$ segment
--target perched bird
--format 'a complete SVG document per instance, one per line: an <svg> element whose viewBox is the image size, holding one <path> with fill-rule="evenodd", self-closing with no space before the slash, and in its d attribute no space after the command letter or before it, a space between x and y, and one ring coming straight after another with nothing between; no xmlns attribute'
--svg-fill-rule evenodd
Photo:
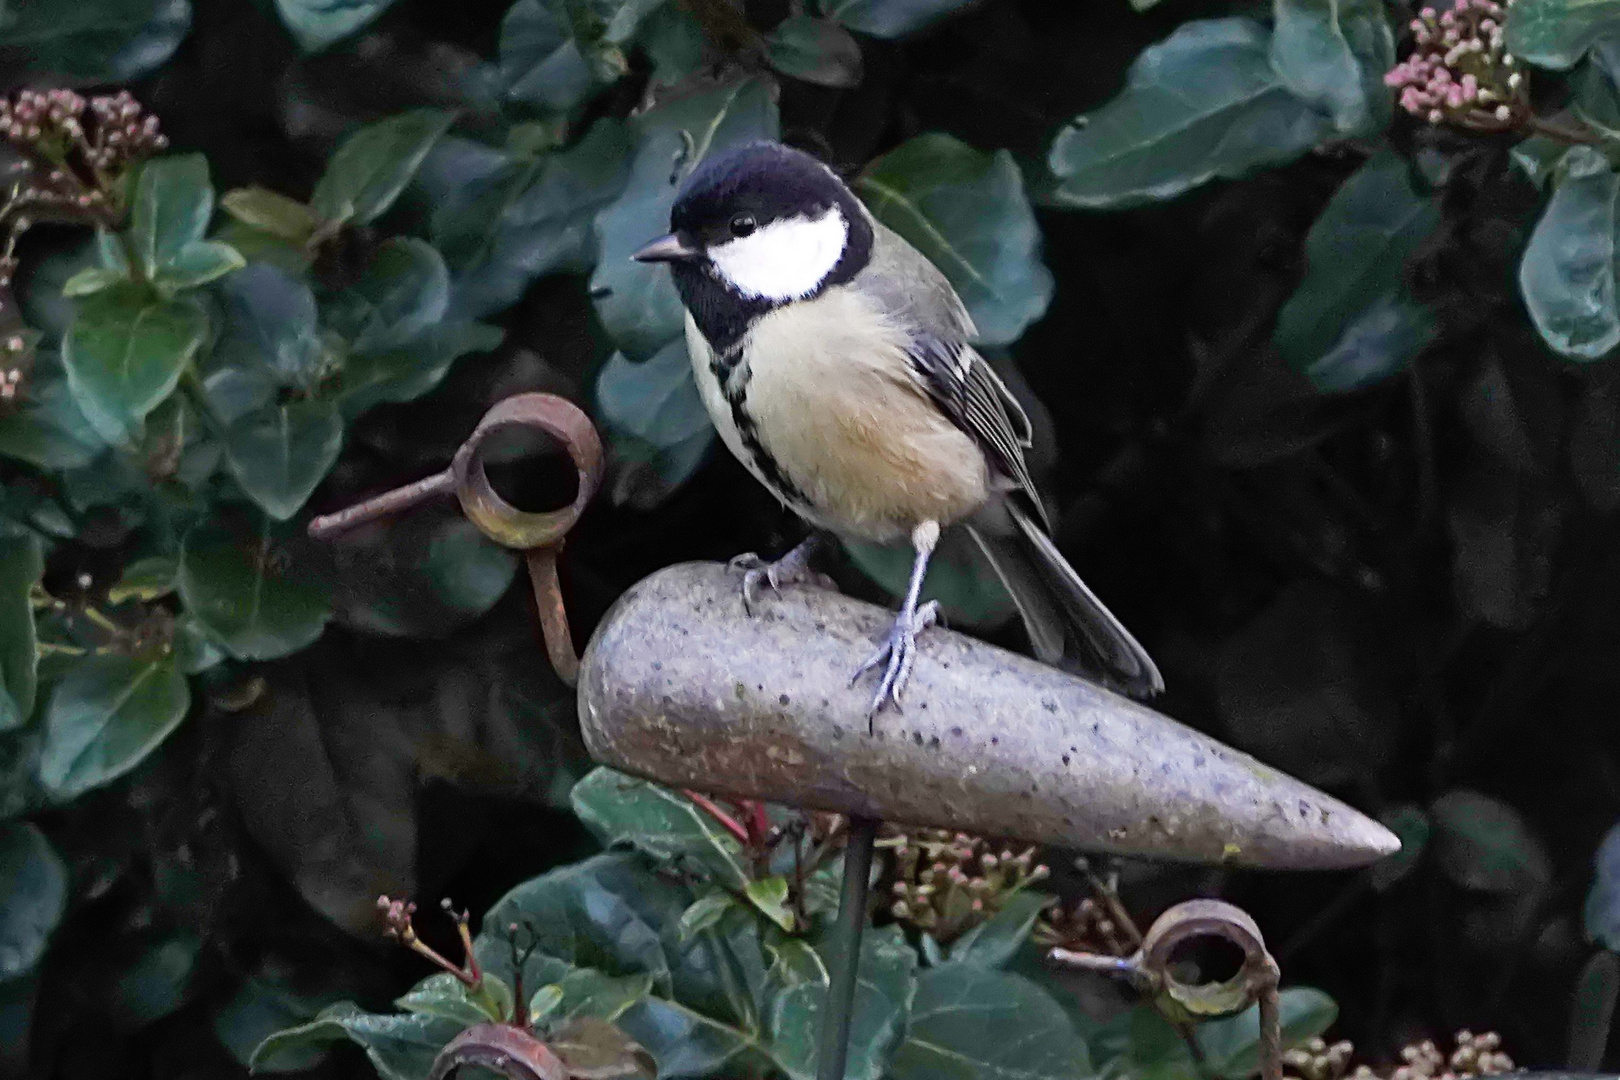
<svg viewBox="0 0 1620 1080"><path fill-rule="evenodd" d="M1024 620L1035 654L1047 663L1084 654L1102 677L1125 692L1144 696L1162 690L1161 675L1147 653L1079 578L1049 538L1050 523L1023 458L1032 436L1027 414L970 341L976 333L970 315L944 275L910 244L874 218L834 172L806 153L772 142L753 142L709 158L686 179L670 214L672 231L634 253L640 261L668 263L686 310L686 337L698 388L722 440L754 477L812 526L843 536L885 544L909 538L915 554L909 585L896 620L881 645L851 678L882 666L870 713L899 698L915 660L917 635L937 619L937 603L919 603L924 574L943 527L964 526L992 564ZM773 564L745 555L744 603L751 605L757 586L809 580L813 537Z"/></svg>

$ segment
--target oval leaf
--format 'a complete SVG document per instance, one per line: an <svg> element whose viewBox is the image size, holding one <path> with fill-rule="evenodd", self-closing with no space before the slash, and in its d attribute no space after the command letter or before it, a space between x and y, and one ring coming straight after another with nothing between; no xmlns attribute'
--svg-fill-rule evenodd
<svg viewBox="0 0 1620 1080"><path fill-rule="evenodd" d="M130 212L129 236L147 277L154 278L176 264L187 247L203 238L212 215L214 199L206 157L200 154L159 158L146 163L140 171Z"/></svg>
<svg viewBox="0 0 1620 1080"><path fill-rule="evenodd" d="M1164 41L1146 49L1132 65L1123 94L1059 134L1049 154L1049 166L1061 182L1051 196L1056 204L1088 208L1114 208L1174 197L1215 177L1233 178L1298 157L1332 133L1331 120L1289 92L1271 62L1269 30L1246 18L1231 18L1186 22Z"/></svg>
<svg viewBox="0 0 1620 1080"><path fill-rule="evenodd" d="M1533 64L1560 69L1573 67L1597 39L1612 31L1620 20L1620 0L1516 0L1505 25L1505 42L1507 50L1516 56Z"/></svg>
<svg viewBox="0 0 1620 1080"><path fill-rule="evenodd" d="M187 535L181 559L177 586L185 607L214 640L235 658L247 660L271 659L299 650L318 638L331 612L322 594L282 576L279 557L266 537L247 550L225 534L210 530Z"/></svg>
<svg viewBox="0 0 1620 1080"><path fill-rule="evenodd" d="M364 27L390 6L393 0L276 0L276 7L283 21L305 52L317 52Z"/></svg>
<svg viewBox="0 0 1620 1080"><path fill-rule="evenodd" d="M228 428L224 437L225 457L231 473L253 501L275 520L286 520L298 512L338 458L343 441L344 427L337 405L327 401L307 400L265 407L241 417Z"/></svg>
<svg viewBox="0 0 1620 1080"><path fill-rule="evenodd" d="M796 15L784 20L766 38L767 57L772 67L781 73L813 84L838 88L857 86L862 79L862 56L859 45L847 30L834 21L807 15Z"/></svg>
<svg viewBox="0 0 1620 1080"><path fill-rule="evenodd" d="M215 362L225 360L233 366L248 365L265 367L282 386L312 389L319 376L322 363L322 348L318 333L316 303L310 286L268 263L253 263L220 286L226 300L226 325L214 353Z"/></svg>
<svg viewBox="0 0 1620 1080"><path fill-rule="evenodd" d="M829 16L853 30L879 38L896 38L919 30L967 5L971 0L834 0L824 8Z"/></svg>
<svg viewBox="0 0 1620 1080"><path fill-rule="evenodd" d="M10 822L0 825L0 982L11 980L31 970L43 954L49 938L65 910L68 887L67 869L44 835L30 822Z"/></svg>
<svg viewBox="0 0 1620 1080"><path fill-rule="evenodd" d="M971 964L948 963L924 972L918 980L907 1039L899 1048L890 1071L896 1080L930 1080L942 1076L969 1075L987 1080L1079 1080L1093 1075L1088 1050L1063 1008L1042 988L1021 976Z"/></svg>
<svg viewBox="0 0 1620 1080"><path fill-rule="evenodd" d="M201 309L186 301L162 299L134 285L113 287L83 300L63 343L63 359L72 393L90 424L106 441L122 445L132 441L143 418L173 391L183 371L202 344L207 332L207 319Z"/></svg>
<svg viewBox="0 0 1620 1080"><path fill-rule="evenodd" d="M351 221L368 225L388 210L420 167L428 153L453 122L453 114L439 110L421 109L405 112L354 132L333 154L311 197L311 210L325 221Z"/></svg>
<svg viewBox="0 0 1620 1080"><path fill-rule="evenodd" d="M1620 345L1620 315L1616 306L1616 201L1620 196L1620 176L1597 149L1581 146L1570 150L1564 161L1565 178L1560 182L1535 228L1520 262L1519 280L1529 314L1547 344L1562 355L1581 362L1601 358Z"/></svg>
<svg viewBox="0 0 1620 1080"><path fill-rule="evenodd" d="M30 595L43 574L43 556L38 538L31 536L0 538L0 732L24 725L34 711L38 660L34 618Z"/></svg>
<svg viewBox="0 0 1620 1080"><path fill-rule="evenodd" d="M876 217L914 245L947 276L973 317L981 345L1002 345L1014 341L1047 310L1055 283L1040 257L1040 234L1018 170L1007 150L984 154L947 135L930 133L913 139L869 165L854 187Z"/></svg>
<svg viewBox="0 0 1620 1080"><path fill-rule="evenodd" d="M1393 92L1383 84L1383 76L1394 64L1394 43L1389 21L1381 4L1367 0L1275 0L1271 58L1280 78L1294 95L1330 114L1336 131L1344 137L1369 134L1389 123Z"/></svg>
<svg viewBox="0 0 1620 1080"><path fill-rule="evenodd" d="M744 889L749 880L738 841L712 817L684 796L655 784L599 766L576 784L570 796L575 814L606 844L628 844L661 861L685 858L705 868L716 883L736 892Z"/></svg>
<svg viewBox="0 0 1620 1080"><path fill-rule="evenodd" d="M449 274L442 258L432 246L414 237L397 237L384 244L357 283L334 298L326 313L333 328L349 339L356 354L373 354L397 349L413 341L423 331L443 319L449 305Z"/></svg>
<svg viewBox="0 0 1620 1080"><path fill-rule="evenodd" d="M144 760L183 720L191 702L188 683L169 658L145 659L114 655L91 655L79 659L51 692L44 714L45 740L41 750L39 773L42 784L58 799L68 800L120 777Z"/></svg>

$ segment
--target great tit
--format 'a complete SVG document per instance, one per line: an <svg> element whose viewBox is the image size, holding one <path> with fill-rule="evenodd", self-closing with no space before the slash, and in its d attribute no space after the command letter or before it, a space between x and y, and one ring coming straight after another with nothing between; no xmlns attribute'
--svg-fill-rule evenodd
<svg viewBox="0 0 1620 1080"><path fill-rule="evenodd" d="M882 666L871 715L891 699L897 708L916 655L916 636L937 619L937 602L919 603L926 568L944 527L965 527L1014 599L1037 656L1048 664L1087 656L1094 671L1117 688L1142 697L1164 687L1152 658L1071 569L1049 537L1050 522L1024 461L1032 430L1022 406L972 345L975 325L947 278L913 246L872 216L836 174L810 155L774 142L752 142L708 158L685 181L672 208L670 233L635 252L634 259L667 263L686 310L686 339L700 396L727 447L779 500L815 527L846 537L885 544L909 539L915 553L907 591L893 627L851 679ZM758 586L810 580L810 539L773 564L745 555L744 602L749 605Z"/></svg>

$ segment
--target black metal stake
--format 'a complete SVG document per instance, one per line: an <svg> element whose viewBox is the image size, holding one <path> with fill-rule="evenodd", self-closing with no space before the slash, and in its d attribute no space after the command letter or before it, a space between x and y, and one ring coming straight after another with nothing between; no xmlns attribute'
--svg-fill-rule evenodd
<svg viewBox="0 0 1620 1080"><path fill-rule="evenodd" d="M865 924L871 865L879 820L852 815L844 860L841 899L832 945L835 967L831 974L819 1042L817 1080L844 1080L854 1003L861 940Z"/></svg>

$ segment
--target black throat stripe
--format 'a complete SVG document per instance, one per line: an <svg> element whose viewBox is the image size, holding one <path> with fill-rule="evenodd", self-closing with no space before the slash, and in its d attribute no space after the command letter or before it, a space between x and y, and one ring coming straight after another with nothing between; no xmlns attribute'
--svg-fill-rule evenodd
<svg viewBox="0 0 1620 1080"><path fill-rule="evenodd" d="M792 480L763 443L756 420L747 408L747 395L751 373L743 362L743 343L739 342L727 350L714 352L709 365L729 406L733 423L739 437L767 484L779 498L793 506L811 508L811 502L800 487Z"/></svg>

